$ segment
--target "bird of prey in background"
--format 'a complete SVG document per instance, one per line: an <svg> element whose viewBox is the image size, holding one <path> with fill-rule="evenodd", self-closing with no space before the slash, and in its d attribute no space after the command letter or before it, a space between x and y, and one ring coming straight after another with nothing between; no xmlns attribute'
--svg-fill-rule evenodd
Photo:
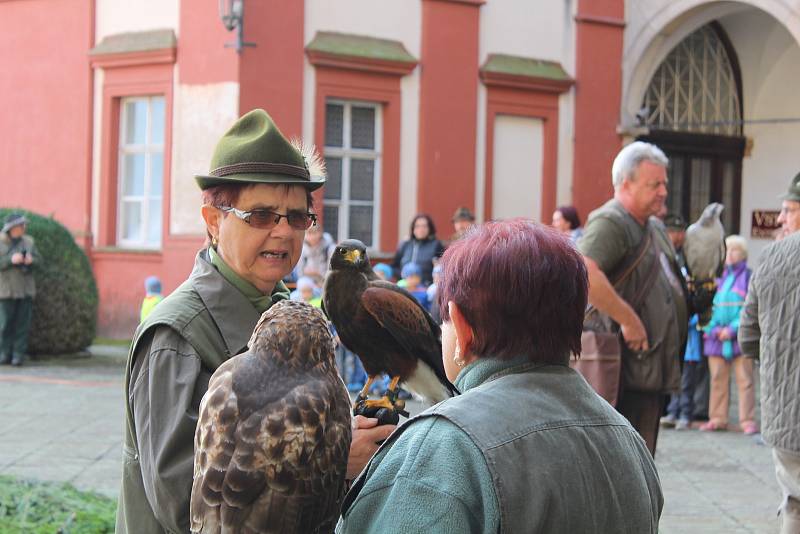
<svg viewBox="0 0 800 534"><path fill-rule="evenodd" d="M695 311L700 314L700 325L706 324L710 317L711 305L716 287L715 278L720 276L724 267L726 254L725 239L725 231L720 220L720 215L725 206L719 203L710 203L703 211L699 219L688 227L683 248L687 266L691 277L689 286L692 294Z"/></svg>
<svg viewBox="0 0 800 534"><path fill-rule="evenodd" d="M326 319L319 310L301 302L281 301L262 314L248 345L249 350L224 362L211 377L208 390L202 399L195 437L194 479L191 494L190 516L192 533L295 533L332 532L338 517L345 487L344 480L351 438L350 398L335 366L333 341Z"/></svg>
<svg viewBox="0 0 800 534"><path fill-rule="evenodd" d="M452 396L458 392L445 375L441 353L440 328L410 293L392 283L381 280L374 274L364 244L357 240L346 240L339 244L331 255L330 266L324 285L323 298L324 310L335 327L342 343L359 357L369 378L356 401L356 409L362 401L367 407L403 412L404 402L397 400L398 384L402 381L408 388L434 403ZM367 393L374 378L384 372L393 378L386 396L376 401L366 401Z"/></svg>

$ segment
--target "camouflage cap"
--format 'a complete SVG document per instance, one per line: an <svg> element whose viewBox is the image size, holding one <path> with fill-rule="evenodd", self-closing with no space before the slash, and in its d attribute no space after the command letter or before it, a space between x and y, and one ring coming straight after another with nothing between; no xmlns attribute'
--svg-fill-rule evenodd
<svg viewBox="0 0 800 534"><path fill-rule="evenodd" d="M781 197L782 200L786 200L800 202L800 173L798 173L792 180L789 185L788 192Z"/></svg>

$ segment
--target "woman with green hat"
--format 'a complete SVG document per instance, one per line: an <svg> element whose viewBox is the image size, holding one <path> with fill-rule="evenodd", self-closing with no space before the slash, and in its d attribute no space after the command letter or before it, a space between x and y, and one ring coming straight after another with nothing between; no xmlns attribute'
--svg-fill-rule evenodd
<svg viewBox="0 0 800 534"><path fill-rule="evenodd" d="M39 256L33 238L25 233L28 220L22 213L11 213L6 217L0 233L0 364L11 364L17 367L23 363L27 347L32 314L32 304L36 291L32 269L38 262Z"/></svg>
<svg viewBox="0 0 800 534"><path fill-rule="evenodd" d="M301 252L305 231L316 223L311 192L325 184L324 173L316 168L315 159L285 139L265 110L254 110L241 117L220 140L213 155L209 174L195 176L203 197L201 213L206 225L210 245L199 252L191 275L177 290L161 302L135 332L126 370L126 428L123 455L123 477L117 517L116 532L189 532L189 504L193 474L193 443L200 401L217 366L244 350L260 315L276 302L289 298L289 292L281 280L295 267ZM375 421L359 420L353 439L347 478L357 474L393 427L374 427Z"/></svg>

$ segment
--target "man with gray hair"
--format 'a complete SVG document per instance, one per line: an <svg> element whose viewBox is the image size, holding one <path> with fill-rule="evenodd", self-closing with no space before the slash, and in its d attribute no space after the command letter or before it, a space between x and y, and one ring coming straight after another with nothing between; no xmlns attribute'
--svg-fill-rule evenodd
<svg viewBox="0 0 800 534"><path fill-rule="evenodd" d="M738 339L743 355L760 358L762 438L772 447L777 479L783 493L783 500L780 507L782 518L782 534L800 533L800 321L796 320L800 312L800 228L800 172L791 181L788 192L783 197L782 207L778 221L782 224L783 238L767 247L761 256L759 265L751 277L749 289L740 321Z"/></svg>
<svg viewBox="0 0 800 534"><path fill-rule="evenodd" d="M613 198L590 214L578 247L585 259L589 276L589 304L609 316L622 335L622 369L617 406L618 411L627 418L644 439L651 454L655 455L660 416L663 408L665 394L677 390L681 382L678 355L682 353L688 322L687 311L674 250L663 225L655 216L663 209L667 196L667 158L657 146L638 141L625 146L616 157L612 167Z"/></svg>

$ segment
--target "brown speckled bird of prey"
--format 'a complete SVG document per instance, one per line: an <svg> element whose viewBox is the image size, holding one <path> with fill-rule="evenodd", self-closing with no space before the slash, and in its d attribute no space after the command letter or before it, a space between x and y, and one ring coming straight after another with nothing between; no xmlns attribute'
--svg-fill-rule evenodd
<svg viewBox="0 0 800 534"><path fill-rule="evenodd" d="M317 309L302 302L280 301L263 314L249 342L249 350L223 363L211 377L208 390L201 402L195 438L194 478L191 495L191 531L205 533L296 533L331 532L337 520L344 491L344 480L351 438L350 399L334 364L334 345L324 315Z"/></svg>
<svg viewBox="0 0 800 534"><path fill-rule="evenodd" d="M369 378L358 398L365 399L371 383L375 376L385 372L393 378L387 396L378 401L366 401L367 407L383 407L389 410L399 407L395 399L399 381L431 402L439 402L458 392L447 379L442 362L440 328L410 293L394 284L378 279L371 267L364 244L357 240L345 240L335 248L330 260L330 267L325 281L323 297L324 310L334 325L343 344L360 358Z"/></svg>

